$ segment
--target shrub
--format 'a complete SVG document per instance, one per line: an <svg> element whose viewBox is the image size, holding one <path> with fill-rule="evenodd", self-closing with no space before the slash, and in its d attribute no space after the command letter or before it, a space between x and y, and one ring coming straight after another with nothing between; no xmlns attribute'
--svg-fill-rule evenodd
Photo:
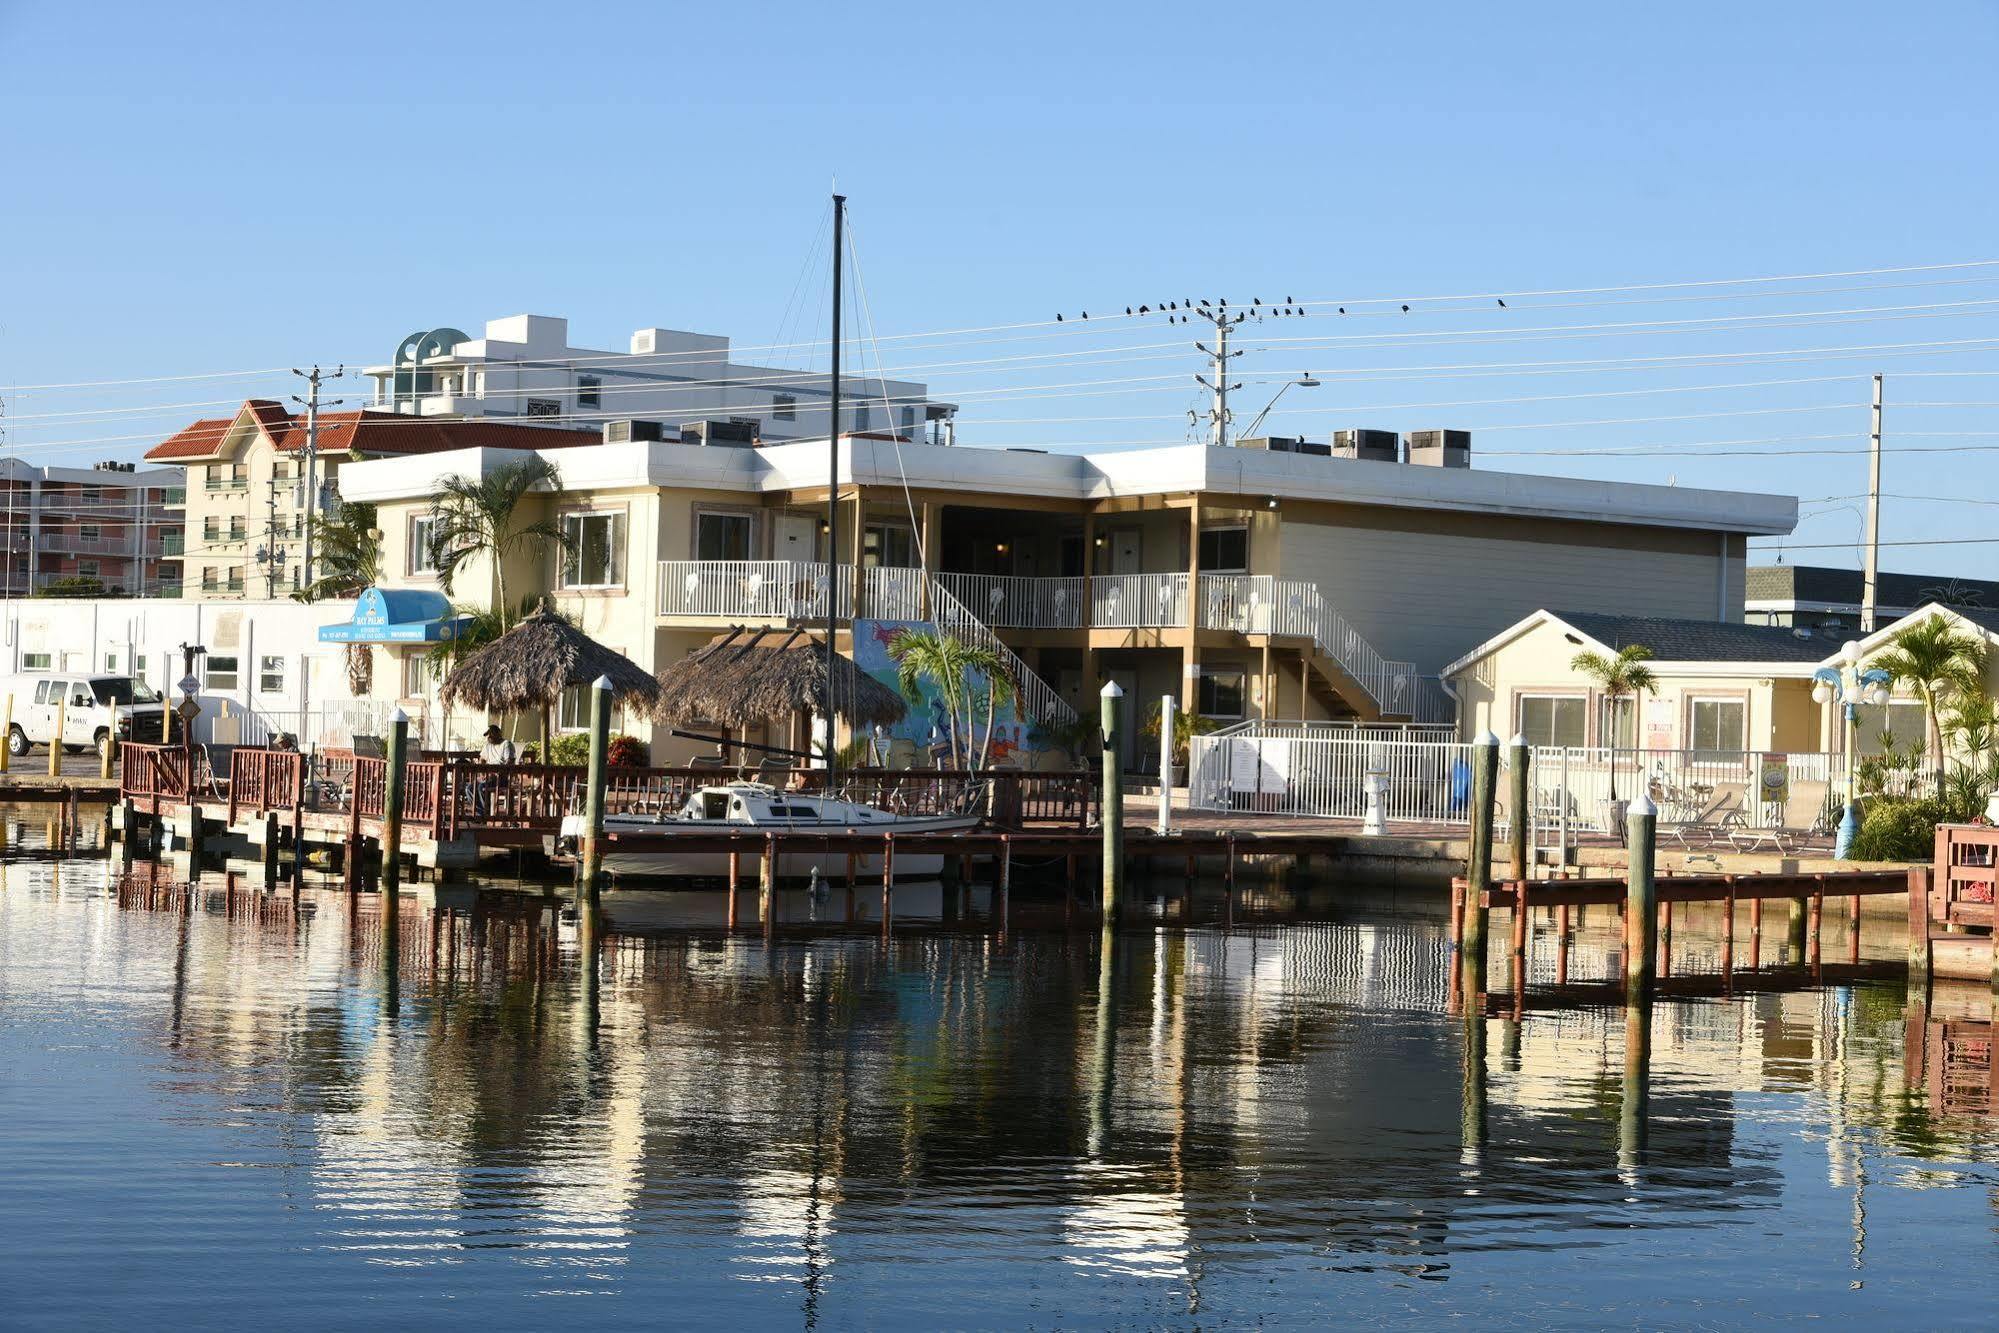
<svg viewBox="0 0 1999 1333"><path fill-rule="evenodd" d="M1941 822L1955 822L1954 813L1945 803L1931 799L1905 800L1877 797L1866 803L1860 828L1851 847L1852 859L1876 861L1928 861L1933 855L1936 826Z"/></svg>
<svg viewBox="0 0 1999 1333"><path fill-rule="evenodd" d="M589 736L587 732L575 732L557 736L550 744L550 763L556 765L583 766L589 762ZM644 743L627 735L620 734L611 737L607 755L607 765L613 767L643 767L649 762L648 750Z"/></svg>
<svg viewBox="0 0 1999 1333"><path fill-rule="evenodd" d="M644 767L649 765L649 751L647 746L632 736L619 734L611 739L608 752L607 761L610 767Z"/></svg>

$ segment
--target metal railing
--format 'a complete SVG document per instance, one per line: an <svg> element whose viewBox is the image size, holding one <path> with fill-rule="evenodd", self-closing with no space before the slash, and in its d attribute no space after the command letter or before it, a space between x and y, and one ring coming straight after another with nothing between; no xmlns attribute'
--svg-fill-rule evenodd
<svg viewBox="0 0 1999 1333"><path fill-rule="evenodd" d="M1538 747L1531 752L1529 817L1537 828L1567 841L1576 834L1618 835L1623 806L1642 789L1658 805L1661 830L1701 830L1714 836L1781 830L1799 839L1828 835L1846 790L1844 762L1839 754L1814 752L1613 750L1598 748ZM1340 736L1313 724L1248 722L1192 740L1189 767L1190 803L1195 809L1361 819L1367 811L1366 775L1383 774L1382 809L1386 822L1460 826L1469 824L1472 745L1449 740L1388 738L1371 729ZM1502 783L1499 820L1510 820L1510 797Z"/></svg>
<svg viewBox="0 0 1999 1333"><path fill-rule="evenodd" d="M989 650L1006 662L1017 691L1016 713L1030 724L1072 724L1077 718L1076 711L945 587L933 579L931 590L931 620L940 629L964 641Z"/></svg>
<svg viewBox="0 0 1999 1333"><path fill-rule="evenodd" d="M1092 626L1105 628L1147 628L1185 626L1189 624L1189 575L1183 572L1097 575L1089 580Z"/></svg>
<svg viewBox="0 0 1999 1333"><path fill-rule="evenodd" d="M1089 581L1082 577L1035 577L942 572L933 578L987 625L1014 628L1081 628L1085 626Z"/></svg>
<svg viewBox="0 0 1999 1333"><path fill-rule="evenodd" d="M879 566L864 569L862 611L869 617L888 620L919 620L923 618L922 580L924 571L915 567Z"/></svg>
<svg viewBox="0 0 1999 1333"><path fill-rule="evenodd" d="M45 551L114 556L131 556L136 554L130 538L86 538L77 534L45 531L40 534L39 546Z"/></svg>
<svg viewBox="0 0 1999 1333"><path fill-rule="evenodd" d="M1370 696L1383 712L1414 717L1419 712L1420 678L1414 663L1387 660L1327 601L1314 583L1265 575L1221 574L1201 576L1201 627L1247 634L1263 634L1310 639L1319 652L1331 658Z"/></svg>
<svg viewBox="0 0 1999 1333"><path fill-rule="evenodd" d="M727 620L743 618L812 619L827 616L829 593L834 586L833 567L821 562L793 561L715 561L661 560L658 614ZM852 567L839 566L837 615L852 613Z"/></svg>

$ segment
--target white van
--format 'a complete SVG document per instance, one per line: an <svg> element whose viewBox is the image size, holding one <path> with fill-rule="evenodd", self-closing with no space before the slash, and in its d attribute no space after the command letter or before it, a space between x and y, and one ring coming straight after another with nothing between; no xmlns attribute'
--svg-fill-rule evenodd
<svg viewBox="0 0 1999 1333"><path fill-rule="evenodd" d="M61 743L73 753L92 747L102 749L114 730L120 739L158 743L162 737L165 715L162 699L148 684L122 676L63 673L40 673L13 676L1 687L12 694L12 722L6 742L12 755L25 755L32 745L53 743L59 704L63 715Z"/></svg>

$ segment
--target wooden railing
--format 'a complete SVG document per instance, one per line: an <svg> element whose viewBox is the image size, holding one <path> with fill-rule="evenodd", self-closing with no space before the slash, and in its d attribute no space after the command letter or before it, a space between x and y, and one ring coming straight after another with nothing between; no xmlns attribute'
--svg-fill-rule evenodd
<svg viewBox="0 0 1999 1333"><path fill-rule="evenodd" d="M304 796L304 756L298 752L238 747L231 753L228 798L232 825L241 810L290 810L298 807Z"/></svg>
<svg viewBox="0 0 1999 1333"><path fill-rule="evenodd" d="M157 803L162 801L186 799L187 751L181 746L127 742L120 746L121 770L121 798Z"/></svg>
<svg viewBox="0 0 1999 1333"><path fill-rule="evenodd" d="M403 825L406 829L444 832L439 816L448 808L444 793L448 765L433 761L405 762L404 773ZM381 819L385 813L388 766L386 759L357 757L353 761L350 812L359 819Z"/></svg>
<svg viewBox="0 0 1999 1333"><path fill-rule="evenodd" d="M1932 926L1956 930L1966 926L1987 927L1995 926L1995 897L1999 892L1999 828L1969 825L1939 825L1936 831L1934 873L1931 880L1929 915Z"/></svg>

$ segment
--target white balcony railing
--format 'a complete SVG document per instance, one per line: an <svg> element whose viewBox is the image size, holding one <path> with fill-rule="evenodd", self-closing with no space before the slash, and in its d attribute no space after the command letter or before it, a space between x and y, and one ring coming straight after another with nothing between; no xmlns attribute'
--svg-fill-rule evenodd
<svg viewBox="0 0 1999 1333"><path fill-rule="evenodd" d="M924 618L922 584L924 571L911 567L882 566L865 569L861 612L871 618L887 620L919 620Z"/></svg>
<svg viewBox="0 0 1999 1333"><path fill-rule="evenodd" d="M935 575L935 581L987 625L1015 628L1082 628L1086 625L1087 580L1080 577L1046 578L958 573L946 573Z"/></svg>
<svg viewBox="0 0 1999 1333"><path fill-rule="evenodd" d="M1189 576L1185 573L1098 575L1089 580L1091 599L1091 625L1102 628L1150 628L1188 625Z"/></svg>
<svg viewBox="0 0 1999 1333"><path fill-rule="evenodd" d="M826 563L798 561L667 561L660 561L659 615L718 619L813 619L827 616L832 575ZM838 614L851 612L852 568L843 565L840 570Z"/></svg>
<svg viewBox="0 0 1999 1333"><path fill-rule="evenodd" d="M939 580L933 580L931 592L931 620L942 630L963 641L990 650L1006 663L1017 691L1016 714L1031 724L1054 724L1073 723L1078 719L1075 709L1033 671Z"/></svg>
<svg viewBox="0 0 1999 1333"><path fill-rule="evenodd" d="M1316 584L1303 580L1277 579L1271 575L1203 575L1201 581L1201 627L1250 634L1269 634L1310 639L1321 653L1334 659L1386 713L1410 716L1422 720L1443 720L1420 715L1439 711L1441 691L1427 691L1413 663L1385 659L1343 616L1326 602Z"/></svg>

